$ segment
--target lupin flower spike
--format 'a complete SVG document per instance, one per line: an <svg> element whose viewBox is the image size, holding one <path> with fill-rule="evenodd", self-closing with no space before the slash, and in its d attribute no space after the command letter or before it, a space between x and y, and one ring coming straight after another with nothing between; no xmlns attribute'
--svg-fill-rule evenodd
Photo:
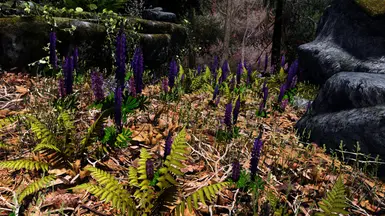
<svg viewBox="0 0 385 216"><path fill-rule="evenodd" d="M233 111L232 106L232 102L230 101L226 106L225 115L224 122L228 129L230 130L232 127L232 109Z"/></svg>
<svg viewBox="0 0 385 216"><path fill-rule="evenodd" d="M171 149L173 141L173 139L171 134L170 131L166 139L164 153L164 158L165 160L167 156L171 153Z"/></svg>
<svg viewBox="0 0 385 216"><path fill-rule="evenodd" d="M280 92L278 98L278 103L281 103L286 91L286 83L284 84L280 87Z"/></svg>
<svg viewBox="0 0 385 216"><path fill-rule="evenodd" d="M213 100L214 101L218 95L219 93L219 87L217 84L214 90L213 97L212 101Z"/></svg>
<svg viewBox="0 0 385 216"><path fill-rule="evenodd" d="M240 164L238 160L234 160L232 164L232 178L233 182L237 182L239 180L240 176Z"/></svg>
<svg viewBox="0 0 385 216"><path fill-rule="evenodd" d="M222 73L220 81L220 83L224 82L227 78L229 71L228 61L226 60L225 60L222 66Z"/></svg>
<svg viewBox="0 0 385 216"><path fill-rule="evenodd" d="M116 67L117 65L116 74L116 79L119 86L120 84L120 87L124 88L124 83L126 68L126 34L125 36L123 25L122 26L116 38Z"/></svg>
<svg viewBox="0 0 385 216"><path fill-rule="evenodd" d="M175 80L177 76L178 70L177 62L176 62L174 58L173 58L170 64L170 69L168 79L168 81L170 89L172 89L175 85Z"/></svg>
<svg viewBox="0 0 385 216"><path fill-rule="evenodd" d="M241 78L243 70L243 66L242 62L239 62L236 75L237 83L237 85L240 85L241 81Z"/></svg>
<svg viewBox="0 0 385 216"><path fill-rule="evenodd" d="M55 32L51 32L50 35L50 59L49 57L50 63L54 69L57 69L58 65L58 62L56 52L56 41L57 39L56 34Z"/></svg>
<svg viewBox="0 0 385 216"><path fill-rule="evenodd" d="M240 104L241 106L240 101L240 96L238 96L238 98L235 104L235 106L233 112L233 124L235 125L237 122L238 117L240 110Z"/></svg>
<svg viewBox="0 0 385 216"><path fill-rule="evenodd" d="M148 180L152 180L154 177L154 165L152 160L150 159L149 158L146 162L146 172L147 178Z"/></svg>
<svg viewBox="0 0 385 216"><path fill-rule="evenodd" d="M260 132L259 137L255 139L251 155L250 168L251 175L254 180L255 177L257 172L259 159L260 159L260 154L263 146L262 137L262 132Z"/></svg>
<svg viewBox="0 0 385 216"><path fill-rule="evenodd" d="M64 79L65 85L66 95L69 95L73 93L73 62L72 57L66 57L64 62L63 69L64 75Z"/></svg>
<svg viewBox="0 0 385 216"><path fill-rule="evenodd" d="M103 77L101 73L97 72L92 72L91 75L91 85L95 98L96 101L100 101L104 99L103 82Z"/></svg>

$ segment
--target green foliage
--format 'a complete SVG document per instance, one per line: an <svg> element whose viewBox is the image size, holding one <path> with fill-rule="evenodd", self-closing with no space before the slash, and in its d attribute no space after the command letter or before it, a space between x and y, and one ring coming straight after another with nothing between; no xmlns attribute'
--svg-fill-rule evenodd
<svg viewBox="0 0 385 216"><path fill-rule="evenodd" d="M115 11L115 12L123 8L125 3L126 3L126 0L64 0L64 7L71 8L75 9L79 7L85 10L90 11L96 11L100 12L104 9Z"/></svg>
<svg viewBox="0 0 385 216"><path fill-rule="evenodd" d="M319 204L318 203L319 207L324 211L321 213L316 213L316 215L321 216L326 216L343 214L345 215L349 214L348 212L343 209L347 207L348 207L346 200L345 193L345 189L343 181L343 177L340 176L337 180L331 191L328 192L326 198L323 198Z"/></svg>
<svg viewBox="0 0 385 216"><path fill-rule="evenodd" d="M296 87L297 89L296 95L302 98L304 98L310 100L314 100L318 93L320 89L320 86L315 85L308 82L299 82Z"/></svg>
<svg viewBox="0 0 385 216"><path fill-rule="evenodd" d="M75 92L72 94L62 98L58 98L53 101L53 106L60 112L64 111L65 110L72 110L70 111L78 110L79 100L79 92Z"/></svg>
<svg viewBox="0 0 385 216"><path fill-rule="evenodd" d="M44 188L49 187L49 184L56 179L56 177L52 175L50 175L42 178L30 184L23 190L18 194L18 202L21 203L21 202L25 197L34 193Z"/></svg>
<svg viewBox="0 0 385 216"><path fill-rule="evenodd" d="M34 161L22 159L18 160L10 161L1 161L0 164L0 168L3 168L17 170L23 169L32 170L37 170L48 171L49 164L42 162L38 161Z"/></svg>
<svg viewBox="0 0 385 216"><path fill-rule="evenodd" d="M205 201L206 200L210 200L208 201L212 202L217 193L225 187L227 187L231 184L228 182L220 182L222 183L218 183L206 186L201 188L187 197L186 202L187 206L191 213L192 211L192 206L194 206L197 210L198 206L198 201L202 202L205 205L207 205Z"/></svg>
<svg viewBox="0 0 385 216"><path fill-rule="evenodd" d="M19 120L19 116L17 115L12 115L14 116L9 116L5 118L1 119L0 120L0 131L3 128L8 126Z"/></svg>
<svg viewBox="0 0 385 216"><path fill-rule="evenodd" d="M382 15L385 14L385 4L383 0L355 0L356 3L360 5L363 9L371 15L374 16Z"/></svg>
<svg viewBox="0 0 385 216"><path fill-rule="evenodd" d="M129 142L133 139L131 139L132 133L129 129L123 128L122 132L116 137L115 147L121 147L119 148L127 147Z"/></svg>

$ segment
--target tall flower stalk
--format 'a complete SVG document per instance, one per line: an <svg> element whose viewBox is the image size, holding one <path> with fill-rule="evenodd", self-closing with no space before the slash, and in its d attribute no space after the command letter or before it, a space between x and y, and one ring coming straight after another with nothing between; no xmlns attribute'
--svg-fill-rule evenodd
<svg viewBox="0 0 385 216"><path fill-rule="evenodd" d="M66 95L69 95L73 93L73 62L72 57L68 56L70 57L66 57L63 65L64 85L65 85Z"/></svg>
<svg viewBox="0 0 385 216"><path fill-rule="evenodd" d="M229 71L229 67L228 62L229 61L225 60L222 66L222 73L221 77L220 82L221 83L225 81L226 81Z"/></svg>
<svg viewBox="0 0 385 216"><path fill-rule="evenodd" d="M103 77L101 73L97 72L92 72L91 75L91 85L94 95L96 101L100 101L104 99L103 82Z"/></svg>
<svg viewBox="0 0 385 216"><path fill-rule="evenodd" d="M262 133L260 133L258 137L258 138L255 139L251 155L250 168L251 175L252 179L254 179L256 175L258 167L258 163L260 158L261 151L263 147L263 143L261 139L262 137Z"/></svg>
<svg viewBox="0 0 385 216"><path fill-rule="evenodd" d="M143 55L141 50L138 46L138 48L136 48L133 59L132 66L134 74L134 78L135 82L136 93L139 94L142 92L143 88L143 82L144 64Z"/></svg>
<svg viewBox="0 0 385 216"><path fill-rule="evenodd" d="M226 106L225 115L224 122L227 127L228 130L230 131L232 128L232 112L233 108L232 106L232 102L230 101Z"/></svg>
<svg viewBox="0 0 385 216"><path fill-rule="evenodd" d="M164 158L165 160L167 156L171 153L171 149L173 141L173 139L171 133L169 133L166 139L165 144L164 154Z"/></svg>
<svg viewBox="0 0 385 216"><path fill-rule="evenodd" d="M126 35L125 35L123 26L122 26L116 38L116 67L117 65L116 73L115 78L116 76L117 84L122 88L124 88L124 83L126 68Z"/></svg>
<svg viewBox="0 0 385 216"><path fill-rule="evenodd" d="M175 85L175 80L178 74L178 66L176 60L175 61L174 57L170 63L170 69L168 79L168 83L171 90Z"/></svg>
<svg viewBox="0 0 385 216"><path fill-rule="evenodd" d="M235 125L237 123L238 117L240 110L241 103L240 102L240 96L238 96L238 99L236 101L233 112L233 124Z"/></svg>
<svg viewBox="0 0 385 216"><path fill-rule="evenodd" d="M235 183L236 182L239 180L240 176L240 170L241 172L240 164L238 160L234 160L232 164L232 179Z"/></svg>
<svg viewBox="0 0 385 216"><path fill-rule="evenodd" d="M237 86L241 84L241 78L243 70L243 66L242 62L239 62L238 65L236 75Z"/></svg>
<svg viewBox="0 0 385 216"><path fill-rule="evenodd" d="M50 63L54 69L57 69L58 67L58 61L56 51L56 41L57 39L56 34L55 32L51 32L50 35L50 47L49 45L50 51L50 57L49 59Z"/></svg>

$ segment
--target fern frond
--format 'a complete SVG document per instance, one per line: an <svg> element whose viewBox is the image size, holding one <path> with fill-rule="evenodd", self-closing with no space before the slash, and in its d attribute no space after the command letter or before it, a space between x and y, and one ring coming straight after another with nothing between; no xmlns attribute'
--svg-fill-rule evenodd
<svg viewBox="0 0 385 216"><path fill-rule="evenodd" d="M44 149L47 149L52 150L56 152L60 152L60 149L59 149L54 145L43 143L41 143L37 145L36 146L33 151L40 151Z"/></svg>
<svg viewBox="0 0 385 216"><path fill-rule="evenodd" d="M118 134L118 135L116 139L115 146L120 147L127 147L129 142L132 140L131 135L132 137L132 132L128 129L123 129L122 133Z"/></svg>
<svg viewBox="0 0 385 216"><path fill-rule="evenodd" d="M31 128L32 132L36 135L36 138L40 140L40 144L56 145L58 142L57 138L55 136L47 126L43 123L39 121L39 120L32 116L28 116L28 123L30 123Z"/></svg>
<svg viewBox="0 0 385 216"><path fill-rule="evenodd" d="M205 71L203 75L203 79L206 83L210 81L211 76L211 72L208 66L207 65Z"/></svg>
<svg viewBox="0 0 385 216"><path fill-rule="evenodd" d="M179 133L174 140L171 148L171 152L166 158L164 165L160 170L161 175L158 179L157 187L164 188L168 186L170 182L172 185L176 185L177 183L173 175L177 176L181 176L184 174L179 170L185 166L179 161L187 159L185 155L190 153L187 149L186 138L186 132L184 127Z"/></svg>
<svg viewBox="0 0 385 216"><path fill-rule="evenodd" d="M339 177L336 182L331 191L328 192L326 198L323 198L319 204L319 207L324 211L321 213L316 213L316 215L321 216L325 216L343 214L349 214L348 212L343 209L347 207L348 207L346 200L345 193L345 189L342 177Z"/></svg>
<svg viewBox="0 0 385 216"><path fill-rule="evenodd" d="M131 166L130 165L129 170L128 176L129 184L133 187L137 187L139 186L138 179L137 169Z"/></svg>
<svg viewBox="0 0 385 216"><path fill-rule="evenodd" d="M105 118L112 113L113 109L113 107L102 112L99 117L88 129L87 133L80 143L81 144L81 148L84 149L90 144L91 140L91 139L101 127Z"/></svg>
<svg viewBox="0 0 385 216"><path fill-rule="evenodd" d="M58 120L61 120L65 129L68 131L72 131L74 128L75 130L75 128L72 116L67 112L63 112L59 114Z"/></svg>
<svg viewBox="0 0 385 216"><path fill-rule="evenodd" d="M3 119L0 119L0 129L1 129L10 125L19 120L19 116L17 115L11 115L13 116L9 116Z"/></svg>
<svg viewBox="0 0 385 216"><path fill-rule="evenodd" d="M128 215L135 215L135 206L132 201L130 197L125 194L119 193L122 191L116 190L111 190L111 188L108 188L96 185L89 183L85 183L72 188L72 190L86 190L90 193L102 200L103 200L108 203L108 202L115 208L119 210L123 213L129 212L128 213Z"/></svg>
<svg viewBox="0 0 385 216"><path fill-rule="evenodd" d="M25 197L38 191L44 188L49 187L51 182L55 180L57 178L53 175L51 175L42 178L30 184L23 190L19 193L18 198L18 202L20 203Z"/></svg>
<svg viewBox="0 0 385 216"><path fill-rule="evenodd" d="M3 168L17 170L24 169L22 168L29 170L39 170L48 171L48 166L50 166L46 163L38 161L34 161L22 159L18 160L10 161L4 161L0 162L0 168Z"/></svg>
<svg viewBox="0 0 385 216"><path fill-rule="evenodd" d="M222 183L218 183L206 186L201 188L187 197L186 202L187 203L182 202L180 205L183 203L183 206L180 207L180 210L184 209L183 210L183 212L181 211L182 214L178 214L176 211L177 215L182 215L183 215L184 210L186 203L190 212L192 212L192 206L197 209L198 207L198 201L202 202L205 206L206 204L206 200L208 200L212 202L214 197L216 196L219 191L226 187L230 186L232 184L229 182L220 182Z"/></svg>
<svg viewBox="0 0 385 216"><path fill-rule="evenodd" d="M0 149L6 150L11 148L11 146L4 143L0 142Z"/></svg>

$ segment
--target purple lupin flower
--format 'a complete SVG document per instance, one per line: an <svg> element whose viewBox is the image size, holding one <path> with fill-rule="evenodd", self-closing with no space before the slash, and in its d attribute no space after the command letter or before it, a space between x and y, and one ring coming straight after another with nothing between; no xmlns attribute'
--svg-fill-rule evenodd
<svg viewBox="0 0 385 216"><path fill-rule="evenodd" d="M247 67L247 85L250 85L252 81L252 69L250 63Z"/></svg>
<svg viewBox="0 0 385 216"><path fill-rule="evenodd" d="M132 63L132 65L135 82L136 93L139 94L142 92L143 88L143 80L144 64L143 55L141 50L138 46L135 51Z"/></svg>
<svg viewBox="0 0 385 216"><path fill-rule="evenodd" d="M243 70L243 66L242 62L239 62L238 65L236 74L237 84L238 85L240 85L241 81L241 77Z"/></svg>
<svg viewBox="0 0 385 216"><path fill-rule="evenodd" d="M239 96L235 104L233 112L233 124L235 125L237 122L238 117L240 110L240 104L241 106L240 101L240 96Z"/></svg>
<svg viewBox="0 0 385 216"><path fill-rule="evenodd" d="M228 129L230 130L232 127L232 102L230 101L226 106L225 115L224 122Z"/></svg>
<svg viewBox="0 0 385 216"><path fill-rule="evenodd" d="M264 101L262 101L259 106L258 115L261 115L264 109L265 105Z"/></svg>
<svg viewBox="0 0 385 216"><path fill-rule="evenodd" d="M201 75L202 69L201 65L198 65L197 70L197 74L199 77L200 73Z"/></svg>
<svg viewBox="0 0 385 216"><path fill-rule="evenodd" d="M94 95L96 101L100 101L104 99L103 82L103 77L101 73L97 72L92 72L91 75L91 87L93 91Z"/></svg>
<svg viewBox="0 0 385 216"><path fill-rule="evenodd" d="M58 82L58 89L59 97L62 98L66 96L65 85L64 81L61 77Z"/></svg>
<svg viewBox="0 0 385 216"><path fill-rule="evenodd" d="M285 55L283 54L281 58L281 67L284 68L285 64Z"/></svg>
<svg viewBox="0 0 385 216"><path fill-rule="evenodd" d="M54 69L57 69L58 65L56 51L56 41L57 39L56 34L55 32L51 32L50 35L50 57L49 59L50 63Z"/></svg>
<svg viewBox="0 0 385 216"><path fill-rule="evenodd" d="M76 47L74 48L73 57L73 66L76 71L78 68L78 59L79 55L78 51L78 47Z"/></svg>
<svg viewBox="0 0 385 216"><path fill-rule="evenodd" d="M117 65L116 73L116 77L115 75L118 85L120 85L122 89L123 87L124 89L124 83L126 68L126 36L124 32L123 25L122 26L116 38L116 67Z"/></svg>
<svg viewBox="0 0 385 216"><path fill-rule="evenodd" d="M64 81L65 85L66 95L69 95L73 93L73 62L72 57L66 57L64 62L63 69Z"/></svg>
<svg viewBox="0 0 385 216"><path fill-rule="evenodd" d="M154 165L152 160L148 159L146 162L146 175L148 180L152 180L154 177Z"/></svg>
<svg viewBox="0 0 385 216"><path fill-rule="evenodd" d="M136 88L136 86L134 77L131 77L129 81L129 90L130 94L134 97L136 96L136 91L137 93Z"/></svg>
<svg viewBox="0 0 385 216"><path fill-rule="evenodd" d="M261 139L262 138L262 134L261 132L257 139L255 139L251 155L250 167L251 177L254 179L256 175L261 152L263 145L263 143Z"/></svg>
<svg viewBox="0 0 385 216"><path fill-rule="evenodd" d="M268 95L268 88L266 84L266 80L263 85L262 91L263 93L263 102L266 103Z"/></svg>
<svg viewBox="0 0 385 216"><path fill-rule="evenodd" d="M168 81L170 89L172 89L175 85L175 79L177 76L178 70L177 63L174 58L173 58L171 62L170 63L170 70L169 72Z"/></svg>
<svg viewBox="0 0 385 216"><path fill-rule="evenodd" d="M214 90L213 97L212 101L213 100L214 101L219 93L219 87L217 84Z"/></svg>
<svg viewBox="0 0 385 216"><path fill-rule="evenodd" d="M164 153L164 158L165 160L167 156L170 155L171 151L172 143L173 143L173 139L171 133L169 133L166 139Z"/></svg>
<svg viewBox="0 0 385 216"><path fill-rule="evenodd" d="M167 94L169 89L168 79L169 78L165 77L162 82L162 88L163 92Z"/></svg>
<svg viewBox="0 0 385 216"><path fill-rule="evenodd" d="M232 179L235 183L236 182L239 180L240 176L240 164L238 160L234 160L232 164Z"/></svg>
<svg viewBox="0 0 385 216"><path fill-rule="evenodd" d="M267 71L268 63L268 54L266 53L265 57L265 61L264 64L265 62L264 67L264 73L268 72Z"/></svg>
<svg viewBox="0 0 385 216"><path fill-rule="evenodd" d="M292 80L290 88L295 88L296 85L298 80L298 76L296 75L295 75Z"/></svg>
<svg viewBox="0 0 385 216"><path fill-rule="evenodd" d="M283 112L286 108L286 106L287 106L289 101L287 100L289 99L284 99L281 103L280 107Z"/></svg>
<svg viewBox="0 0 385 216"><path fill-rule="evenodd" d="M119 86L117 86L115 90L115 95L114 114L115 122L118 132L120 133L122 129L122 108L121 110L122 104L122 88Z"/></svg>
<svg viewBox="0 0 385 216"><path fill-rule="evenodd" d="M225 60L222 66L222 74L220 79L220 83L224 82L227 78L229 71L229 67L228 62L229 61Z"/></svg>
<svg viewBox="0 0 385 216"><path fill-rule="evenodd" d="M280 87L280 92L278 98L278 103L281 103L286 91L287 87L286 88L286 83L284 84Z"/></svg>
<svg viewBox="0 0 385 216"><path fill-rule="evenodd" d="M295 75L296 75L298 67L298 60L295 61L291 64L288 72L287 81L287 87L289 87L290 89L291 85L291 84Z"/></svg>

